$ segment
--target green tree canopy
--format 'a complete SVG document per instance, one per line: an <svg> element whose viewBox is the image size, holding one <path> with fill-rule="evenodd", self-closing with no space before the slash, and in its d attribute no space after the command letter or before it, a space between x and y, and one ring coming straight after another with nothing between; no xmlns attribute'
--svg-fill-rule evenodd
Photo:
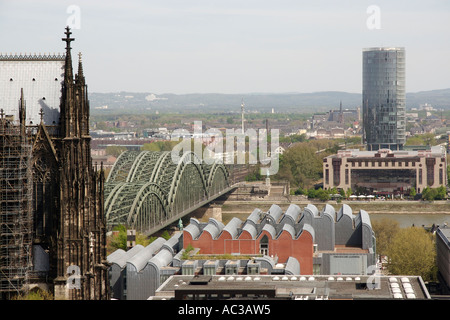
<svg viewBox="0 0 450 320"><path fill-rule="evenodd" d="M316 149L309 144L304 142L298 143L286 150L282 157L280 157L280 167L276 178L281 179L288 180L292 185L304 188L309 187L322 176L322 156L316 155Z"/></svg>
<svg viewBox="0 0 450 320"><path fill-rule="evenodd" d="M392 240L395 235L400 229L398 221L391 219L383 218L379 220L372 219L371 223L374 233L375 231L376 243L376 250L378 254L383 255L387 255L388 249Z"/></svg>
<svg viewBox="0 0 450 320"><path fill-rule="evenodd" d="M387 247L388 265L388 269L391 274L400 275L418 275L422 277L424 281L428 281L435 280L436 276L436 266L435 262L436 254L434 236L421 227L401 228L392 238L388 248Z"/></svg>
<svg viewBox="0 0 450 320"><path fill-rule="evenodd" d="M113 231L118 231L118 233L114 234L110 237L108 246L107 250L109 254L113 252L118 249L127 250L127 230L126 226L122 225L117 225L119 226L114 227ZM155 238L149 238L137 232L136 235L136 244L144 245L144 247L151 243Z"/></svg>

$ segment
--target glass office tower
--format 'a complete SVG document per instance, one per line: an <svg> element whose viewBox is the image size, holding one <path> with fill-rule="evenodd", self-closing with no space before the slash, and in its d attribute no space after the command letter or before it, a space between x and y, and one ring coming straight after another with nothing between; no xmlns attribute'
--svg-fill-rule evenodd
<svg viewBox="0 0 450 320"><path fill-rule="evenodd" d="M405 52L404 48L369 48L363 50L363 89L362 93L364 139L368 151L377 150L381 149L402 150L406 141L405 132L406 125L405 116L406 112L405 107Z"/></svg>

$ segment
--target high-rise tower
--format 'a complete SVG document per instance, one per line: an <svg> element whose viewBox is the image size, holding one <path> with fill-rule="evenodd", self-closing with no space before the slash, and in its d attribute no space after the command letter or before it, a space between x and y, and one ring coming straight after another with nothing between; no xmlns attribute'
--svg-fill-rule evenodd
<svg viewBox="0 0 450 320"><path fill-rule="evenodd" d="M364 141L368 150L377 150L381 149L402 150L406 141L405 132L406 125L405 120L406 111L405 100L405 52L404 48L369 48L363 50L363 88L362 92L363 99L362 103L363 115Z"/></svg>

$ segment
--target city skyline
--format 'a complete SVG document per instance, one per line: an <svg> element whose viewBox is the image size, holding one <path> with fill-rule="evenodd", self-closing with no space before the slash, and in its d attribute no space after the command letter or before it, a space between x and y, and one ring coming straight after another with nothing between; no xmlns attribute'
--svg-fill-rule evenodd
<svg viewBox="0 0 450 320"><path fill-rule="evenodd" d="M82 0L74 3L66 2L43 1L38 4L30 1L0 3L0 32L3 42L0 52L7 53L61 52L65 49L56 41L55 34L69 22L73 24L74 52L83 52L83 62L89 72L90 92L115 92L120 91L164 93L244 93L259 92L270 93L332 91L362 92L362 49L368 47L404 46L408 53L406 64L406 92L450 88L450 81L446 75L450 69L450 62L446 58L450 53L450 45L442 40L448 38L450 19L450 4L441 2L400 1L393 3L386 1L347 1L337 4L331 1L308 2L304 1L245 1L214 1L154 1L108 2L98 1L94 3ZM379 15L371 9L371 5L379 10Z"/></svg>

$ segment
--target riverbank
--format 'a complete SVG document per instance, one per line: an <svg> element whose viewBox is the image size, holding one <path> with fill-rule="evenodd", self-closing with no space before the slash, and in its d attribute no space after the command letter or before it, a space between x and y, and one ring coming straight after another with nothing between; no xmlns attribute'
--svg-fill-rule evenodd
<svg viewBox="0 0 450 320"><path fill-rule="evenodd" d="M336 211L340 209L344 203L350 206L355 215L361 210L365 210L374 219L385 217L393 217L398 216L398 220L413 224L415 220L421 225L423 220L434 223L434 220L441 221L450 221L450 201L431 201L433 202L423 201L396 200L388 201L343 201L340 203L333 201L321 202L323 201L293 201L289 202L286 200L281 201L263 200L258 199L250 201L229 200L216 204L222 208L222 220L225 224L234 217L245 220L255 208L265 211L269 210L271 204L278 204L283 211L286 211L290 204L295 204L302 208L309 204L314 204L320 211L327 204L333 206Z"/></svg>

